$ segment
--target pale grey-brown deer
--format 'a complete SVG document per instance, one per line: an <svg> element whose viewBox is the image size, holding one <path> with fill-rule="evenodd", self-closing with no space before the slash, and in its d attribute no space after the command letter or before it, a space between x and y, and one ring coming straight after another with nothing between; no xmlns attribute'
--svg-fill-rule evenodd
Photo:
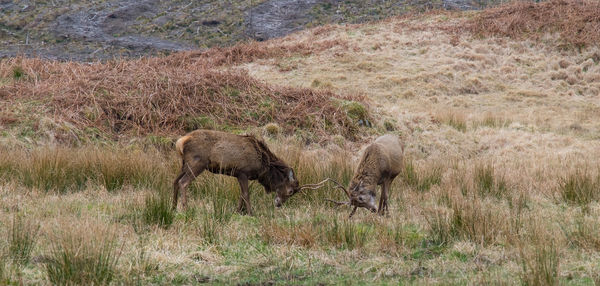
<svg viewBox="0 0 600 286"><path fill-rule="evenodd" d="M294 172L287 164L270 151L264 141L251 135L237 135L224 132L208 130L197 130L189 133L176 141L176 148L182 159L182 167L179 175L174 182L173 205L173 209L177 208L178 197L180 192L182 196L182 206L185 210L187 203L187 186L199 175L205 170L218 174L223 174L236 177L239 183L241 191L238 212L252 214L249 190L249 180L257 180L263 186L267 193L275 191L276 195L274 202L275 206L279 207L290 197L302 189L299 185Z"/></svg>
<svg viewBox="0 0 600 286"><path fill-rule="evenodd" d="M355 213L358 207L363 207L373 212L377 212L381 215L384 215L388 209L389 190L393 181L402 171L404 167L403 160L403 145L398 137L390 134L387 134L379 137L365 149L358 166L350 182L348 189L333 180L348 196L349 201L341 202L329 200L339 205L349 205L353 207L350 217ZM375 206L376 190L378 185L382 185L382 189L378 207Z"/></svg>

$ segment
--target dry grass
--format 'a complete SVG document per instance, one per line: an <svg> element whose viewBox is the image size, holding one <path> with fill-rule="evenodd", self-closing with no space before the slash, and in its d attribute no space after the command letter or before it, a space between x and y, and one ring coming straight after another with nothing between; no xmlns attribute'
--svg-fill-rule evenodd
<svg viewBox="0 0 600 286"><path fill-rule="evenodd" d="M560 180L559 185L559 192L562 199L566 202L579 205L584 207L588 205L590 202L598 200L600 193L600 177L590 174L590 171L584 170L577 170L573 173L567 175Z"/></svg>
<svg viewBox="0 0 600 286"><path fill-rule="evenodd" d="M293 46L258 43L248 43L225 49L212 49L203 53L183 53L164 58L150 58L135 60L122 60L105 63L63 63L44 60L17 58L0 61L0 78L12 78L12 83L3 86L2 99L13 101L40 101L47 116L73 123L79 130L94 127L118 137L123 133L132 135L181 133L199 128L233 129L239 126L260 126L273 121L280 124L288 134L298 128L322 135L326 133L338 133L352 139L356 138L358 125L334 99L364 102L364 98L355 93L342 95L327 91L277 86L251 78L245 71L222 70L221 66L260 58L291 55L299 52L308 53L339 44L333 43L298 44ZM19 77L10 74L16 67L23 71ZM11 117L3 116L2 122L14 122Z"/></svg>
<svg viewBox="0 0 600 286"><path fill-rule="evenodd" d="M537 3L526 1L515 1L508 4L487 10L479 14L469 22L469 28L473 33L484 36L507 36L522 39L543 39L547 33L559 33L562 44L578 47L583 47L597 44L600 40L600 2L596 0L552 0Z"/></svg>
<svg viewBox="0 0 600 286"><path fill-rule="evenodd" d="M113 282L127 284L263 283L316 284L519 284L591 284L598 281L598 222L597 174L594 168L600 165L600 131L597 98L600 88L598 46L587 46L579 50L556 48L557 35L548 34L539 39L456 36L443 27L463 24L480 16L471 13L435 13L351 26L332 26L293 34L284 40L209 52L217 56L188 53L160 59L146 59L89 66L46 62L38 66L68 76L67 87L76 89L77 78L82 78L79 95L89 100L87 89L94 90L85 72L101 67L131 81L134 62L150 74L142 80L126 82L131 90L147 88L149 78L159 85L162 78L150 66L156 63L167 72L173 66L173 91L200 78L185 71L197 71L193 64L211 68L207 74L255 81L269 94L278 90L275 86L322 95L363 94L371 103L368 115L378 115L374 128L360 128L372 138L390 128L406 143L407 168L390 189L390 216L380 217L361 210L349 221L347 207L333 208L323 198L343 199L345 194L329 185L321 190L297 194L280 209L273 208L273 197L255 183L250 185L254 217L234 214L239 193L236 179L203 173L190 188L190 211L175 213L168 227L160 227L163 215L160 199L147 204L146 198L170 191L179 163L167 140L151 139L164 150L160 152L141 144L73 147L33 147L10 135L3 139L6 144L0 151L0 228L7 229L15 212L42 226L28 266L15 266L10 259L0 264L0 280L48 284L45 259L62 239L56 232L91 234L79 230L92 224L118 232L111 257L115 258ZM315 182L330 176L347 185L360 154L360 146L338 136L319 145L285 135L286 129L297 124L273 121L248 121L259 126L275 122L284 132L265 131L273 151L294 167L301 183ZM11 67L1 69L10 82L0 87L0 96L16 105L3 111L9 118L27 108L20 106L23 96L35 96L50 75L24 67L24 74L14 80ZM292 48L269 51L272 45L306 45L311 42L344 44L320 46L307 53ZM354 104L334 99L333 106L346 109L356 120L364 114ZM16 87L29 87L29 95L6 93ZM158 208L147 222L139 218L154 205ZM295 130L310 139L318 129ZM221 124L196 117L192 124ZM0 241L1 257L7 257L7 245ZM124 93L114 100L131 100ZM318 81L318 90L306 89ZM262 85L260 78L274 85Z"/></svg>
<svg viewBox="0 0 600 286"><path fill-rule="evenodd" d="M323 200L329 197L343 198L343 194L331 187L296 195L282 209L274 209L271 197L255 184L250 185L256 217L241 216L234 213L239 193L236 179L205 173L191 186L190 210L173 214L168 224L158 210L169 210L170 202L155 193L170 192L168 185L178 171L175 153L165 156L155 151L134 151L139 159L128 163L129 168L139 169L142 165L151 164L155 169L158 182L141 187L134 181L124 181L122 187L109 192L97 181L88 181L82 189L74 185L60 193L23 185L17 172L4 173L5 182L0 192L2 217L9 217L18 210L41 225L38 247L33 250L34 263L26 268L48 271L50 281L94 281L101 284L108 281L150 283L158 280L172 284L189 284L197 279L223 283L239 279L250 282L290 279L299 283L318 283L343 279L369 280L379 276L381 283L409 279L426 283L438 280L459 282L474 279L490 279L468 269L494 270L496 278L511 284L517 276L526 284L549 283L567 278L556 269L583 269L567 275L578 281L589 279L586 271L598 266L577 258L596 256L585 251L597 248L595 216L600 205L593 201L589 203L589 211L583 215L576 205L572 206L543 193L540 186L559 185L559 176L530 176L542 172L561 172L557 161L545 159L553 168L531 167L524 162L512 166L477 164L470 166L469 161L441 163L422 161L414 171L421 179L433 168L439 168L441 181L427 189L408 188L402 183L394 184L391 191L391 216L379 217L361 209L354 219L348 220L346 210L333 208ZM314 182L324 177L333 177L347 184L356 159L331 146L329 151L271 142L272 148L296 169L301 182ZM87 229L110 229L109 233L119 233L83 247L78 255L69 241L90 241L98 232L81 232ZM28 281L44 281L46 276L22 272L24 268L13 268L9 262L8 280L24 275ZM124 176L129 175L117 162L102 159L98 166ZM498 196L491 189L507 178L522 183L505 185L511 189ZM108 157L122 153L106 146L100 153ZM89 157L75 156L70 162L85 165ZM84 276L67 273L67 266L83 270ZM379 270L373 273L367 270L376 260ZM54 156L48 149L42 149L38 156ZM97 260L103 269L87 268ZM554 237L556 244L546 245L546 237ZM468 273L462 278L452 277L453 273ZM26 162L27 154L13 150L13 154L20 154ZM320 272L321 266L336 270ZM360 261L356 264L346 265L347 260ZM70 153L77 154L84 151L72 149ZM20 196L23 190L28 190L28 196ZM405 264L398 269L398 260Z"/></svg>
<svg viewBox="0 0 600 286"><path fill-rule="evenodd" d="M70 228L64 225L57 231L59 231L51 246L45 262L46 272L49 282L55 285L80 285L84 284L103 285L110 285L116 274L116 269L121 253L120 247L114 233L110 229L104 228L92 228L88 225L83 224Z"/></svg>
<svg viewBox="0 0 600 286"><path fill-rule="evenodd" d="M8 243L8 253L13 262L14 263L22 265L29 263L31 256L31 254L37 242L37 238L39 229L39 225L29 220L25 220L22 216L15 214L13 217L11 226L8 232L6 239Z"/></svg>
<svg viewBox="0 0 600 286"><path fill-rule="evenodd" d="M19 149L4 149L0 150L3 159L0 163L0 178L12 178L28 188L57 192L61 193L80 190L90 185L101 186L109 192L121 189L125 184L141 188L154 188L158 189L167 186L163 184L170 173L170 168L174 166L163 163L157 165L156 159L148 156L140 156L141 151L117 150L108 154L103 150L94 147L76 149L62 148L42 148L30 151ZM161 154L157 153L153 156L160 158Z"/></svg>

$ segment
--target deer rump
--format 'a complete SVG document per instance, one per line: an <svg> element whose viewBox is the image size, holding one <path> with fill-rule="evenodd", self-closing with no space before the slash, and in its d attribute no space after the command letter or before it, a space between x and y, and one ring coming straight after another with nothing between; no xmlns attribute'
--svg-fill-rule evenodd
<svg viewBox="0 0 600 286"><path fill-rule="evenodd" d="M268 193L276 192L275 204L279 206L292 195L299 190L298 182L292 169L270 151L264 142L251 135L237 135L223 132L206 130L196 130L180 138L176 143L176 148L182 159L182 167L181 172L174 183L173 208L177 208L177 201L180 190L182 194L182 204L185 209L187 202L186 188L193 179L205 170L218 174L230 175L237 178L241 189L241 196L238 208L239 212L251 213L248 189L248 180L258 180Z"/></svg>

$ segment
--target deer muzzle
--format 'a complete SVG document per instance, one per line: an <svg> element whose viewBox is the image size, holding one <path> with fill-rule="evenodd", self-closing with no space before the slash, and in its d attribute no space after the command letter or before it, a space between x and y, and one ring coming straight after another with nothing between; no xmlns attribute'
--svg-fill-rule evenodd
<svg viewBox="0 0 600 286"><path fill-rule="evenodd" d="M283 203L281 199L282 198L276 197L274 201L274 203L277 208L281 207Z"/></svg>
<svg viewBox="0 0 600 286"><path fill-rule="evenodd" d="M365 203L367 204L363 206L366 208L370 211L374 213L377 212L377 207L375 205L375 201L376 200L372 199L367 203Z"/></svg>

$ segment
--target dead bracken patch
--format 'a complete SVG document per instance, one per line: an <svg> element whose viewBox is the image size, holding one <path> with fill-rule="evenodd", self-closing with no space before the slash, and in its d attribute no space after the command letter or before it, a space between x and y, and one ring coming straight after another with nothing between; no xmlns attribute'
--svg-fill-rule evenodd
<svg viewBox="0 0 600 286"><path fill-rule="evenodd" d="M560 38L565 44L579 47L592 45L596 45L600 40L600 2L589 0L553 0L537 3L522 1L517 1L494 8L485 10L477 15L474 19L470 20L467 26L470 31L476 34L486 36L506 36L519 39L526 38L539 39L547 33L560 33Z"/></svg>
<svg viewBox="0 0 600 286"><path fill-rule="evenodd" d="M167 58L168 61L175 63L180 63L184 61L190 63L213 67L218 66L238 64L250 62L258 59L273 58L280 58L289 57L293 55L302 55L307 56L314 53L329 49L335 46L342 47L348 49L348 43L338 39L334 40L310 41L292 41L289 43L284 39L276 39L264 42L248 42L235 45L231 47L219 48L219 47L200 52L201 51L185 52L179 53Z"/></svg>
<svg viewBox="0 0 600 286"><path fill-rule="evenodd" d="M351 118L347 116L335 99L364 102L364 97L353 95L340 95L331 91L275 86L252 78L244 71L230 71L218 70L214 65L241 61L264 56L262 48L258 44L256 50L245 44L219 52L212 50L213 55L205 55L195 60L188 52L164 58L149 58L134 60L120 60L104 63L87 64L71 62L64 63L46 60L17 58L0 62L0 77L10 72L12 66L20 66L30 75L29 79L16 81L3 87L9 101L24 98L44 102L54 118L60 118L81 127L94 127L116 134L126 133L143 134L153 133L158 134L180 133L187 130L219 126L228 126L244 129L250 126L260 126L270 122L278 123L288 134L295 128L310 130L318 134L340 133L351 139L355 134L356 128ZM206 57L216 62L207 64Z"/></svg>

